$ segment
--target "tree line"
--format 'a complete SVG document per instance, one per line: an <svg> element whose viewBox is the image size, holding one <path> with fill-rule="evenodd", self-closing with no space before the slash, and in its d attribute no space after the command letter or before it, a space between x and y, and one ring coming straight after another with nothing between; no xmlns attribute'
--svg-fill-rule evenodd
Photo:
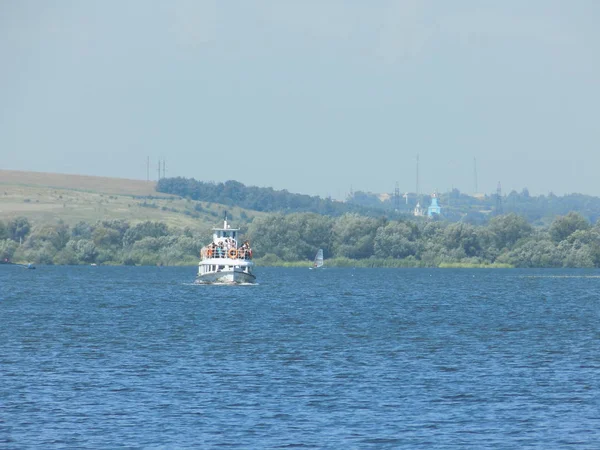
<svg viewBox="0 0 600 450"><path fill-rule="evenodd" d="M421 219L391 219L387 217L371 217L349 212L336 217L312 213L268 214L239 224L242 236L249 239L259 264L281 264L312 260L318 248L323 248L327 259L339 264L367 263L372 265L434 267L454 264L472 266L496 264L520 267L600 267L600 223L591 224L582 214L572 212L555 218L549 226L534 227L522 216L512 213L492 217L486 225ZM2 261L32 262L42 264L192 265L197 263L201 247L211 241L211 229L204 232L172 228L163 223L148 221L134 224L121 220L98 221L92 224L80 222L73 226L63 224L33 224L24 216L5 222L0 221L0 257Z"/></svg>
<svg viewBox="0 0 600 450"><path fill-rule="evenodd" d="M63 223L53 225L45 223L32 225L26 217L19 217L6 223L0 222L0 262L33 262L40 264L74 265L79 264L166 265L191 264L197 263L200 248L209 239L210 235L194 233L189 229L174 229L161 222L147 221L133 225L123 220L105 220L90 224L82 221L71 227Z"/></svg>
<svg viewBox="0 0 600 450"><path fill-rule="evenodd" d="M565 215L575 210L594 224L600 217L600 198L576 193L559 196L552 193L546 195L532 196L525 187L521 192L512 191L506 195L493 194L476 197L462 193L457 189L453 189L449 192L438 193L439 202L442 207L442 214L445 220L469 222L475 224L486 224L491 217L509 213L514 213L523 217L530 223L537 226L549 225L555 217ZM423 207L429 206L430 200L428 195L417 196L413 193L408 193L406 203L404 198L397 199L391 194L382 200L380 195L358 191L348 198L346 202L385 211L397 208L400 213L410 214L419 200Z"/></svg>
<svg viewBox="0 0 600 450"><path fill-rule="evenodd" d="M409 218L417 203L426 208L430 201L429 196L407 193L405 197L395 193L384 195L359 191L353 191L344 202L335 201L315 196L291 193L286 190L248 186L232 180L221 183L199 181L192 178L175 177L160 179L155 190L159 192L172 194L198 201L217 203L263 212L281 212L287 214L298 212L309 212L337 217L347 213L357 213L364 216L377 217L384 214L391 218ZM575 210L594 224L600 217L600 198L576 193L560 196L552 194L532 196L525 187L521 192L511 191L507 196L496 193L476 197L462 193L457 189L437 194L442 208L442 215L445 220L455 222L466 222L479 225L486 224L492 217L508 213L514 213L524 217L530 224L538 226L549 225L555 217L565 215Z"/></svg>
<svg viewBox="0 0 600 450"><path fill-rule="evenodd" d="M381 209L358 204L341 202L303 194L294 194L287 191L253 186L246 186L239 182L231 180L221 183L199 181L192 178L175 177L159 179L155 191L175 195L192 200L223 204L261 212L283 212L287 213L300 212L311 212L323 215L336 216L351 212L369 216L381 214Z"/></svg>

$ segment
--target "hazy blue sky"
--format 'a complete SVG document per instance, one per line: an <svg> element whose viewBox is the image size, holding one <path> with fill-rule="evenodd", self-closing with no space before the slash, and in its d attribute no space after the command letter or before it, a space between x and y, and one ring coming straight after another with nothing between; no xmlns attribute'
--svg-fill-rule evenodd
<svg viewBox="0 0 600 450"><path fill-rule="evenodd" d="M176 1L56 1L0 0L0 168L146 179L146 157L151 159L151 178L156 180L156 161L166 159L167 176L184 176L206 181L236 180L246 184L342 199L351 189L374 192L412 191L416 189L416 154L420 157L420 191L459 189L470 194L475 190L474 161L476 157L478 191L492 194L500 181L504 192L526 188L533 194L600 193L600 2L595 0L407 1L330 0Z"/></svg>

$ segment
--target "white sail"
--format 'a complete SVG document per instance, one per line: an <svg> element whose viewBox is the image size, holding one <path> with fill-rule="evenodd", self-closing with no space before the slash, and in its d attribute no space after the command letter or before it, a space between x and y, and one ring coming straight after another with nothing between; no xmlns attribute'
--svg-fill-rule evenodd
<svg viewBox="0 0 600 450"><path fill-rule="evenodd" d="M319 268L323 266L323 250L321 249L319 249L314 259L313 266L313 268Z"/></svg>

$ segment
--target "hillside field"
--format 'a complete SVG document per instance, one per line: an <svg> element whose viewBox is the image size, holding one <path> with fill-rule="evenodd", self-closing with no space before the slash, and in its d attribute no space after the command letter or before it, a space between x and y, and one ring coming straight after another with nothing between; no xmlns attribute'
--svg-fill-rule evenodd
<svg viewBox="0 0 600 450"><path fill-rule="evenodd" d="M235 225L243 211L237 207L227 208L222 205L211 204L183 199L175 196L155 192L156 182L149 181L76 175L0 170L0 220L5 222L19 216L27 217L32 223L56 223L60 220L69 225L82 221L90 223L106 219L122 219L135 223L149 220L163 222L170 226L178 228L189 228L205 231L219 224L226 209L231 223ZM248 218L257 214L252 211L244 211Z"/></svg>

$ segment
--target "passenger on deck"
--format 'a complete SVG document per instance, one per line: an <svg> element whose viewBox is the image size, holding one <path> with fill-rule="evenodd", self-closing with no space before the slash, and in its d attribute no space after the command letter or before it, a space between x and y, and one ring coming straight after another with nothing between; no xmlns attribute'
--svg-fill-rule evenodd
<svg viewBox="0 0 600 450"><path fill-rule="evenodd" d="M249 245L248 241L246 241L241 245L240 250L241 255L240 257L246 260L249 253Z"/></svg>

